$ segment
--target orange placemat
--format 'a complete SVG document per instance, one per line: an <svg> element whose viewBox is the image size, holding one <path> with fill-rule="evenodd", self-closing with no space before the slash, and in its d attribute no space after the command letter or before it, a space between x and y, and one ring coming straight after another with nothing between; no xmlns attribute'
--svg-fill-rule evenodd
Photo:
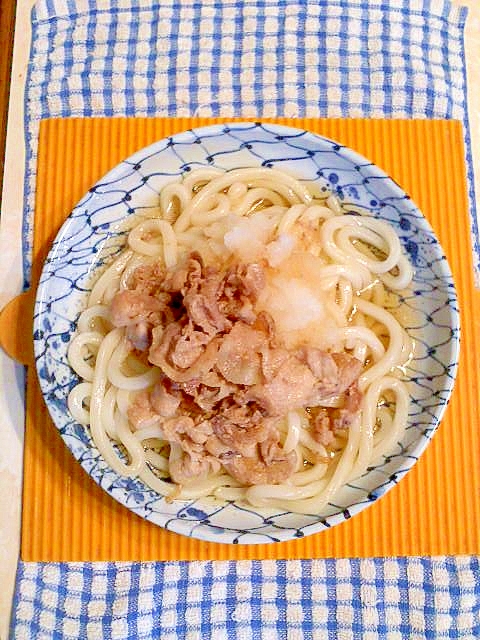
<svg viewBox="0 0 480 640"><path fill-rule="evenodd" d="M480 449L479 445L480 385L478 366L480 358L479 292L474 290L465 180L462 124L452 121L275 119L280 123L301 127L338 140L366 156L390 174L409 193L429 219L446 252L455 277L462 314L462 353L456 388L444 419L433 441L414 469L388 494L353 519L320 534L291 542L248 546L207 543L168 532L139 518L104 493L76 463L49 419L32 366L28 372L21 558L27 561L229 559L258 558L292 558L453 554L480 553ZM174 132L225 120L197 119L75 119L43 121L40 130L34 246L34 282L38 277L41 264L61 223L88 188L122 159L146 145Z"/></svg>

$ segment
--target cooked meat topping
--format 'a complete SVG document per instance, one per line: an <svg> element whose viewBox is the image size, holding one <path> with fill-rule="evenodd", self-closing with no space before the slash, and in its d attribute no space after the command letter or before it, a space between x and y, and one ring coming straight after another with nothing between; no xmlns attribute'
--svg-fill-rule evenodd
<svg viewBox="0 0 480 640"><path fill-rule="evenodd" d="M136 430L144 428L160 422L161 418L160 414L155 409L152 405L148 391L141 391L136 396L134 401L130 406L128 410L128 418L130 422Z"/></svg>
<svg viewBox="0 0 480 640"><path fill-rule="evenodd" d="M168 391L163 381L156 383L150 395L150 402L153 409L155 411L161 416L167 418L174 416L181 402L181 396L179 392L173 392Z"/></svg>
<svg viewBox="0 0 480 640"><path fill-rule="evenodd" d="M272 317L265 311L255 312L255 305L266 284L266 266L260 263L232 265L224 271L204 264L198 254L192 252L183 263L167 271L156 264L140 267L131 275L130 288L117 293L111 304L110 316L114 326L126 328L126 336L131 345L162 372L162 378L150 389L137 393L127 415L135 429L158 423L171 450L169 466L172 480L182 485L194 482L208 473L216 473L222 468L240 483L247 485L285 482L294 472L298 463L296 451L284 452L282 423L289 411L315 409L311 412L310 433L315 440L327 447L333 443L337 433L348 428L359 411L362 396L356 383L363 365L347 353L330 353L308 345L290 351L279 340ZM330 405L333 397L335 408L321 406L323 402Z"/></svg>
<svg viewBox="0 0 480 640"><path fill-rule="evenodd" d="M249 390L247 398L258 402L268 415L284 416L290 410L298 409L308 406L309 402L316 380L309 368L294 356L290 356L283 361L274 375L264 383L255 385Z"/></svg>
<svg viewBox="0 0 480 640"><path fill-rule="evenodd" d="M247 485L272 484L278 484L283 482L289 478L295 470L296 462L296 455L295 451L285 454L282 448L276 444L270 451L268 458L263 458L262 454L250 457L244 456L235 456L223 461L223 465L232 476L242 484ZM271 454L273 449L276 454Z"/></svg>
<svg viewBox="0 0 480 640"><path fill-rule="evenodd" d="M224 337L218 353L216 368L227 381L240 385L253 385L261 382L262 378L261 365L261 350L269 347L265 334L249 326L242 321L238 321Z"/></svg>
<svg viewBox="0 0 480 640"><path fill-rule="evenodd" d="M153 296L143 292L134 290L123 290L116 294L113 299L110 308L110 312L112 323L117 327L135 325L141 322L147 322L154 326L161 324L165 315L169 312L168 306L169 300L169 296Z"/></svg>

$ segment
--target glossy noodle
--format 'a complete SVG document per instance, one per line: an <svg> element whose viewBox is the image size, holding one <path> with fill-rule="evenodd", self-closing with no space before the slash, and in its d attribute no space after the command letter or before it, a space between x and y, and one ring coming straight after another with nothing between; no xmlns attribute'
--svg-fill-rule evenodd
<svg viewBox="0 0 480 640"><path fill-rule="evenodd" d="M162 189L156 214L141 219L128 231L126 247L96 280L69 348L69 362L81 380L69 395L69 410L77 422L89 426L93 440L108 465L122 476L138 477L169 500L209 496L302 513L320 514L341 488L391 452L401 437L407 421L409 398L402 368L412 355L413 344L391 309L412 280L412 270L394 230L385 222L365 214L345 213L336 198L275 169L247 168L225 172L210 168L193 171Z"/></svg>

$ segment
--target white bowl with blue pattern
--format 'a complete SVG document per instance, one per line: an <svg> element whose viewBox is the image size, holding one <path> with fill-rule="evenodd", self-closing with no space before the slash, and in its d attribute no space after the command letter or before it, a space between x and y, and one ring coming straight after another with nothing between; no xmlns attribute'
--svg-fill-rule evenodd
<svg viewBox="0 0 480 640"><path fill-rule="evenodd" d="M34 322L34 343L36 364L42 391L52 418L68 448L89 475L116 500L140 516L160 526L187 536L223 543L264 543L298 538L322 531L346 520L373 503L399 482L422 454L438 426L450 397L456 374L459 349L459 318L455 288L447 260L428 222L410 199L391 178L370 162L339 143L305 131L277 125L245 122L197 128L159 141L135 154L114 168L83 197L60 230L45 263L37 294ZM76 423L67 410L67 395L78 380L67 362L67 347L81 310L85 306L94 271L99 265L99 253L113 255L124 244L124 235L119 229L126 218L158 206L158 194L164 186L185 172L203 166L212 166L226 169L257 166L276 167L308 183L315 182L336 194L345 209L360 208L374 216L387 220L395 229L414 267L415 273L411 294L401 302L411 310L408 316L416 319L406 329L416 344L415 358L408 366L410 409L404 436L391 453L363 476L341 489L322 514L307 516L202 498L197 500L168 502L138 480L120 477L108 467L93 444L88 428Z"/></svg>

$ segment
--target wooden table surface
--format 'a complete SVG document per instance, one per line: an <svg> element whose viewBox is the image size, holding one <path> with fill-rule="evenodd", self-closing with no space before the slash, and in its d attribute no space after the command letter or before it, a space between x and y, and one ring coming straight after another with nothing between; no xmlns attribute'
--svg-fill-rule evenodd
<svg viewBox="0 0 480 640"><path fill-rule="evenodd" d="M12 53L13 45L16 0L0 0L0 205L1 203L1 193L3 181L4 158L7 117Z"/></svg>

